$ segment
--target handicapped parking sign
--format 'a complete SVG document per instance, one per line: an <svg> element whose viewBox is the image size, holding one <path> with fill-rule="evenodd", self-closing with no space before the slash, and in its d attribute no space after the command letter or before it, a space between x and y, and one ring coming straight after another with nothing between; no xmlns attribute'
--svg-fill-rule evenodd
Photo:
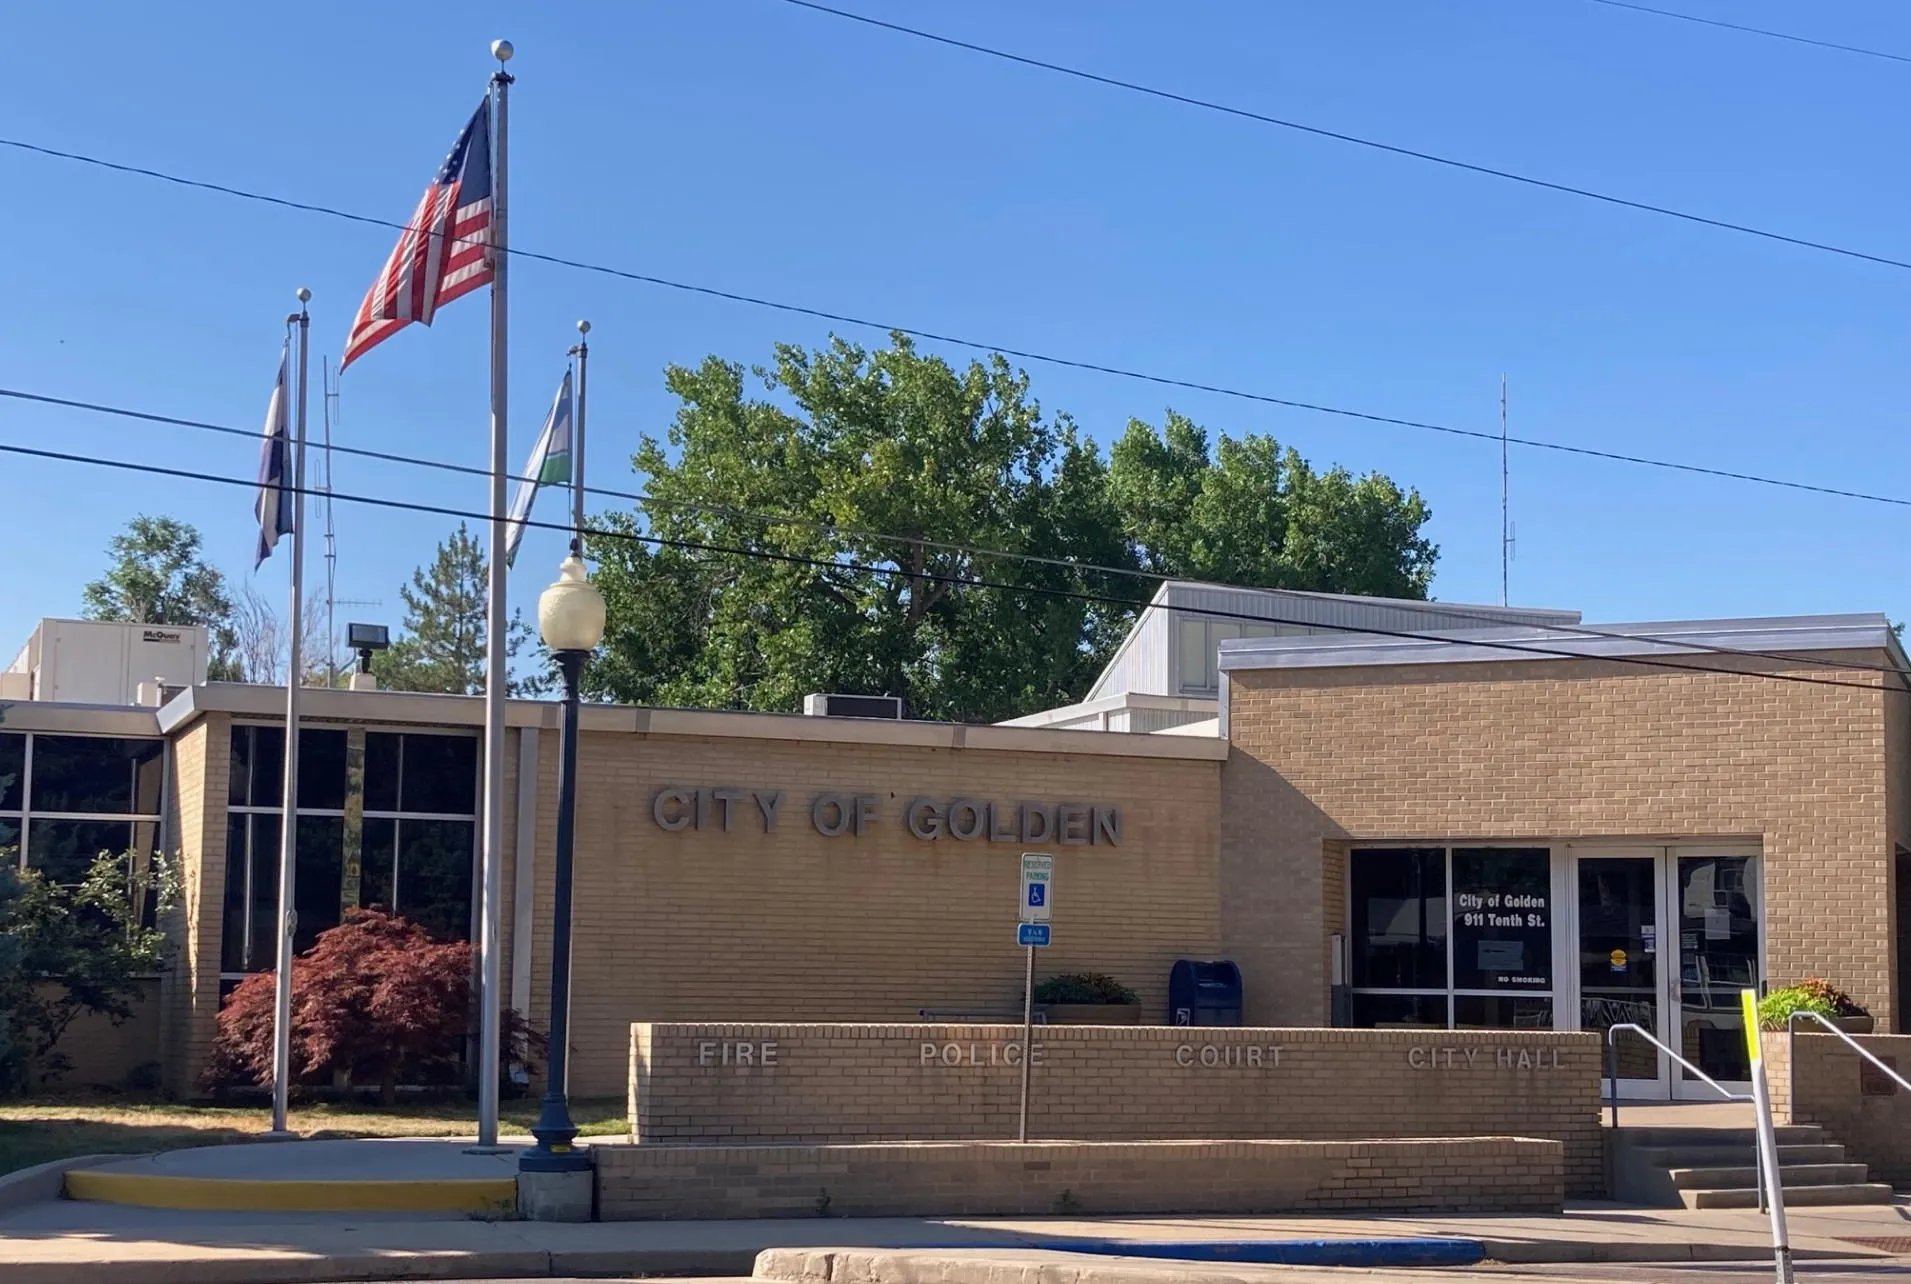
<svg viewBox="0 0 1911 1284"><path fill-rule="evenodd" d="M1021 893L1019 911L1020 921L1024 923L1047 923L1051 918L1053 882L1053 856L1036 853L1023 853L1021 865Z"/></svg>

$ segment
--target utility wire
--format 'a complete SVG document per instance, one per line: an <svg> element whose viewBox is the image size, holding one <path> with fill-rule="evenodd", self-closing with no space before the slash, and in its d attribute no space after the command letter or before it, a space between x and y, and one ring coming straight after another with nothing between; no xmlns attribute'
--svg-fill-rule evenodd
<svg viewBox="0 0 1911 1284"><path fill-rule="evenodd" d="M775 526L804 527L847 539L925 547L970 556L1157 582L1184 580L1188 578L1137 567L1123 567L937 539L841 526L833 521L683 500L666 499L642 492L586 485L585 494L667 509L683 509ZM256 430L55 397L0 387L0 397L257 440ZM1598 629L1590 626L1560 622L1533 626L1581 636L1617 640L1646 640L1706 653L1804 662L1799 654L1725 647ZM487 468L334 444L327 448L337 453L468 476L490 477ZM1429 613L1445 619L1505 627L1515 624L1503 615L1491 615L1429 600ZM1814 656L1808 662L1830 667L1899 674L1899 668ZM1267 591L1256 586L1219 583L1214 586L1248 592ZM524 482L536 479L507 473L506 481Z"/></svg>
<svg viewBox="0 0 1911 1284"><path fill-rule="evenodd" d="M1579 187L1355 135L1039 59L807 0L782 0L797 7L927 41L1130 92L1411 159L1642 212L1794 246L1910 271L1911 261L1903 260Z"/></svg>
<svg viewBox="0 0 1911 1284"><path fill-rule="evenodd" d="M1507 640L1453 637L1441 634L1268 616L1211 608L1175 608L1187 615L1249 623L1274 624L1446 645L1476 647L1553 659L1586 660L1705 674L1723 674L1874 692L1893 689L1911 695L1911 686L1888 683L1875 684L1642 656L1590 654ZM1140 612L1151 602L1077 590L1051 588L928 571L919 572L844 559L830 559L600 528L587 531L588 537L763 560L827 571L852 571L903 579L1042 596ZM1 453L237 487L258 488L257 478L237 477L0 442ZM490 520L483 513L441 505L332 491L332 498L348 503L477 521ZM526 527L570 532L570 524L526 519ZM1679 641L1617 635L1626 640L1683 646ZM1785 662L1815 664L1817 660L1778 655ZM314 488L283 487L293 493L322 494ZM1750 659L1752 653L1733 653Z"/></svg>
<svg viewBox="0 0 1911 1284"><path fill-rule="evenodd" d="M1808 37L1796 34L1767 29L1635 3L1630 0L1590 0L1590 2L1656 16L1835 51L1904 63L1911 63L1911 56Z"/></svg>
<svg viewBox="0 0 1911 1284"><path fill-rule="evenodd" d="M745 294L512 247L510 255L605 276L886 333L899 333L929 341L1060 367L1312 413L1495 443L1505 442L1535 449L1804 492L1909 507L1911 500L1851 489L1531 438L1506 437L1497 433L1367 412L1050 354ZM399 231L410 230L407 224L286 199L0 137L0 146L287 208Z"/></svg>

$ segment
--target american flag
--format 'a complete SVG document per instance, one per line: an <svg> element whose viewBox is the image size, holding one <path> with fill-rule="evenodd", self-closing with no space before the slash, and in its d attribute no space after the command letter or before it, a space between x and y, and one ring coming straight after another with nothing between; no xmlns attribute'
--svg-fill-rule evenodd
<svg viewBox="0 0 1911 1284"><path fill-rule="evenodd" d="M413 216L356 315L340 364L341 373L352 361L409 323L431 324L437 308L493 280L491 254L491 156L488 101L479 106L425 192Z"/></svg>

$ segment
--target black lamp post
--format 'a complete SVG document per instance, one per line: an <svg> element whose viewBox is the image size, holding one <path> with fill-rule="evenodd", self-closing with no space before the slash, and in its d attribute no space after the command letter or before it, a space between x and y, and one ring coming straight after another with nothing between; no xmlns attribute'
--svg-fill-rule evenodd
<svg viewBox="0 0 1911 1284"><path fill-rule="evenodd" d="M566 1089L570 984L574 835L580 676L584 664L603 637L606 611L604 599L588 580L583 562L574 553L562 563L559 578L539 598L539 632L559 665L564 683L555 861L554 916L552 942L547 1086L538 1118L531 1130L537 1144L520 1156L520 1170L531 1172L585 1171L591 1165L587 1154L573 1146L577 1131L569 1112Z"/></svg>

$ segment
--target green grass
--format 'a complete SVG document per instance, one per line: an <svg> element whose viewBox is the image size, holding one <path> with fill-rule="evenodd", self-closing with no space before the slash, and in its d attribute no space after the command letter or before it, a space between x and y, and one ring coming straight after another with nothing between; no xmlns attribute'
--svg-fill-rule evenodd
<svg viewBox="0 0 1911 1284"><path fill-rule="evenodd" d="M270 1129L270 1110L263 1106L202 1106L73 1095L0 1102L0 1175L59 1158L96 1153L134 1153L246 1141ZM376 1137L455 1137L475 1135L475 1108L467 1102L411 1103L389 1109L352 1103L317 1103L294 1106L288 1125L299 1134L343 1138ZM570 1103L573 1119L583 1136L621 1134L628 1128L624 1099L587 1099ZM500 1112L500 1128L509 1135L526 1133L540 1106L533 1098L504 1104Z"/></svg>

